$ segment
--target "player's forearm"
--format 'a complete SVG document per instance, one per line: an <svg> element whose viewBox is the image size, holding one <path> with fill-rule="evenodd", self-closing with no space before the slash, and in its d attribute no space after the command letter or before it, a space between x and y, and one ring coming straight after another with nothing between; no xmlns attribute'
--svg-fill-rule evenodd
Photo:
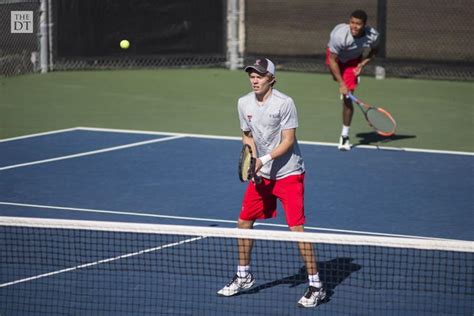
<svg viewBox="0 0 474 316"><path fill-rule="evenodd" d="M371 58L367 57L361 61L358 65L358 67L364 67L373 59Z"/></svg>
<svg viewBox="0 0 474 316"><path fill-rule="evenodd" d="M367 57L362 60L360 64L360 66L364 67L365 66L374 59L376 55L378 50L376 49L371 49L371 50L367 56Z"/></svg>
<svg viewBox="0 0 474 316"><path fill-rule="evenodd" d="M271 151L270 155L272 160L274 160L282 156L287 152L294 146L295 140L295 133L294 129L292 130L287 130L283 131L282 139L279 145Z"/></svg>
<svg viewBox="0 0 474 316"><path fill-rule="evenodd" d="M256 146L254 140L250 131L243 131L242 134L242 142L243 144L247 144L251 147L253 155L255 158L256 152Z"/></svg>
<svg viewBox="0 0 474 316"><path fill-rule="evenodd" d="M342 78L340 69L338 63L334 60L330 59L329 64L329 68L334 77L339 84L343 84L343 78Z"/></svg>
<svg viewBox="0 0 474 316"><path fill-rule="evenodd" d="M282 156L292 148L294 144L294 141L290 140L283 140L270 154L273 160L278 158Z"/></svg>

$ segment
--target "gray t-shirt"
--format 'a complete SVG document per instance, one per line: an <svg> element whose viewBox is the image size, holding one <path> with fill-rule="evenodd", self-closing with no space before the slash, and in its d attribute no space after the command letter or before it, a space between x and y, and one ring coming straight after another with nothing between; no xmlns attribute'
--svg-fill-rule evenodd
<svg viewBox="0 0 474 316"><path fill-rule="evenodd" d="M351 34L349 24L343 23L337 25L330 34L330 39L328 45L330 52L337 54L340 62L344 63L350 60L360 57L366 48L376 48L379 43L379 33L373 28L369 26L365 26L364 35L358 38L354 38Z"/></svg>
<svg viewBox="0 0 474 316"><path fill-rule="evenodd" d="M298 128L298 121L296 107L292 99L288 96L273 88L271 96L267 99L263 105L258 105L254 91L238 99L238 109L241 131L251 131L257 150L256 156L260 157L269 153L281 143L281 130ZM284 155L266 164L261 168L260 173L263 177L270 179L280 179L292 175L302 174L305 170L304 164L297 140L292 149L288 150Z"/></svg>

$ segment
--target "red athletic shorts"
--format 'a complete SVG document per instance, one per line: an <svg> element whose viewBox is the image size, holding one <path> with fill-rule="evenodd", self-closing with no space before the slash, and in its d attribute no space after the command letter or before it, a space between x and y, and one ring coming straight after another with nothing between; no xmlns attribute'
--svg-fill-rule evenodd
<svg viewBox="0 0 474 316"><path fill-rule="evenodd" d="M286 216L286 220L289 227L302 225L305 223L304 206L304 174L293 175L277 180L271 180L262 178L262 183L255 185L252 181L248 186L243 199L240 220L253 221L259 219L264 219L276 217L277 199L279 199L283 207Z"/></svg>
<svg viewBox="0 0 474 316"><path fill-rule="evenodd" d="M352 91L356 89L357 88L358 80L358 76L355 75L354 71L358 64L363 60L360 56L359 58L353 59L348 61L344 63L341 63L338 59L338 63L341 73L342 77L348 89ZM330 52L329 48L327 48L326 53L326 65L329 65L329 60Z"/></svg>

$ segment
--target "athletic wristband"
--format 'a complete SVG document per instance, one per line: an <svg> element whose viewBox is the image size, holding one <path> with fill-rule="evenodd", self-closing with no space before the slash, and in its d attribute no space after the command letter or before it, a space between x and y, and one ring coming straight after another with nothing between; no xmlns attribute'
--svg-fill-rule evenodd
<svg viewBox="0 0 474 316"><path fill-rule="evenodd" d="M268 155L265 155L261 157L257 158L262 162L262 165L264 165L272 160L273 160L270 154L266 154Z"/></svg>

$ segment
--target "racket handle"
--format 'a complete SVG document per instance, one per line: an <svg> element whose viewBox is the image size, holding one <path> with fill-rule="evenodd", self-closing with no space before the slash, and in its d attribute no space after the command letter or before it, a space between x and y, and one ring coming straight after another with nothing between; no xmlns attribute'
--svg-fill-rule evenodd
<svg viewBox="0 0 474 316"><path fill-rule="evenodd" d="M346 98L350 99L356 102L359 100L353 95L352 94L350 91L347 95L346 93Z"/></svg>
<svg viewBox="0 0 474 316"><path fill-rule="evenodd" d="M250 168L249 173L253 182L256 184L260 184L262 181L261 177L257 175L257 174L255 171L256 158L252 157L251 160L251 164Z"/></svg>

